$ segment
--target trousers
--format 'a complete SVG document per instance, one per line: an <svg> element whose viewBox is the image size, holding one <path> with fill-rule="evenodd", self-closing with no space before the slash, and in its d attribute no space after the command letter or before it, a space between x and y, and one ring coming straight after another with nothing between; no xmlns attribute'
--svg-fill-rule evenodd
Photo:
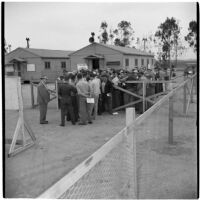
<svg viewBox="0 0 200 200"><path fill-rule="evenodd" d="M73 124L75 124L75 117L73 108L72 104L66 104L68 103L64 104L62 102L61 107L61 124L64 125L65 125L65 117L67 114L68 112L72 123Z"/></svg>
<svg viewBox="0 0 200 200"><path fill-rule="evenodd" d="M94 106L94 111L93 118L95 119L97 117L98 111L98 107L99 95L94 95L94 103L95 101Z"/></svg>
<svg viewBox="0 0 200 200"><path fill-rule="evenodd" d="M82 123L86 124L88 120L90 122L92 121L91 117L90 106L91 105L87 104L86 99L85 97L79 96L79 109L80 123Z"/></svg>
<svg viewBox="0 0 200 200"><path fill-rule="evenodd" d="M39 104L40 116L40 123L44 122L46 120L47 108L47 104Z"/></svg>

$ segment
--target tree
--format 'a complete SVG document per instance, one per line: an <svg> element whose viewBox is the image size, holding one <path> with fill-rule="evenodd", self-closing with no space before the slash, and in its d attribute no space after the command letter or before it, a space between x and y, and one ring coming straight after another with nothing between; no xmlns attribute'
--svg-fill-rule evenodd
<svg viewBox="0 0 200 200"><path fill-rule="evenodd" d="M188 27L189 33L188 32L187 36L185 36L185 40L189 43L190 47L193 47L195 52L197 49L197 22L195 21L191 21L189 24L189 29Z"/></svg>
<svg viewBox="0 0 200 200"><path fill-rule="evenodd" d="M10 52L11 52L11 44L7 44L5 38L4 39L4 54L6 54Z"/></svg>
<svg viewBox="0 0 200 200"><path fill-rule="evenodd" d="M118 37L116 37L114 42L116 46L121 46L125 47L126 46L130 46L131 42L134 38L133 37L134 32L132 26L131 28L131 23L123 20L119 23L118 24L117 29L115 29L114 34Z"/></svg>
<svg viewBox="0 0 200 200"><path fill-rule="evenodd" d="M100 28L102 33L101 34L98 38L100 39L100 43L106 44L108 41L109 40L108 35L107 29L108 25L106 21L103 21L101 24Z"/></svg>
<svg viewBox="0 0 200 200"><path fill-rule="evenodd" d="M8 49L7 44L5 38L4 39L4 53L7 54L8 53Z"/></svg>
<svg viewBox="0 0 200 200"><path fill-rule="evenodd" d="M168 16L164 23L161 23L159 27L158 26L158 30L155 34L155 38L156 36L160 41L162 45L162 56L161 56L164 61L168 60L168 64L170 69L170 78L171 76L171 60L170 62L171 57L171 53L172 49L174 49L178 44L179 37L180 33L180 28L178 24L178 23L175 18L168 18Z"/></svg>
<svg viewBox="0 0 200 200"><path fill-rule="evenodd" d="M108 25L106 21L104 21L101 23L100 30L101 33L100 34L98 37L99 38L99 42L105 44L109 43L113 44L117 46L130 46L134 38L133 37L134 32L132 26L131 28L131 23L126 21L122 20L118 25L116 29L109 29L109 34L107 30L108 29Z"/></svg>

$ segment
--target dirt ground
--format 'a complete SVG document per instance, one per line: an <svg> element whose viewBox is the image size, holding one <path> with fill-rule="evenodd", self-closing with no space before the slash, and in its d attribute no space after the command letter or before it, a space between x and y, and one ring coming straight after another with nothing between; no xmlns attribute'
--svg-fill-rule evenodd
<svg viewBox="0 0 200 200"><path fill-rule="evenodd" d="M10 146L6 144L5 177L6 175L5 189L7 198L35 198L84 160L116 134L125 126L125 113L120 111L118 115L113 115L103 114L96 119L93 124L85 126L73 126L68 121L65 127L60 127L60 111L56 109L56 104L55 100L50 102L47 115L48 125L39 125L39 113L38 109L30 109L31 106L29 85L23 85L24 110L24 115L35 134L37 139L36 144L29 149L11 158L7 158L7 154ZM189 115L187 118L177 114L174 120L174 145L169 145L167 140L168 116L167 114L168 110L164 105L159 111L155 113L139 127L136 128L137 138L137 160L138 190L140 198L158 198L190 199L196 197L197 180L196 131L196 104L192 103L189 109ZM6 111L6 138L11 138L17 122L18 113L14 111ZM180 113L182 106L181 101L177 101L175 108L176 113Z"/></svg>

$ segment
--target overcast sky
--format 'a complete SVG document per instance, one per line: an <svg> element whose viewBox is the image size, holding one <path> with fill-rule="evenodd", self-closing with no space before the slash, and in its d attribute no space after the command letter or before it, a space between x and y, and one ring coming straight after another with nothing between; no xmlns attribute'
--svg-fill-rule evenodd
<svg viewBox="0 0 200 200"><path fill-rule="evenodd" d="M91 32L95 32L96 41L98 42L97 36L99 33L99 28L102 21L106 21L109 27L116 28L118 23L122 20L126 20L130 22L135 32L134 37L143 37L151 33L155 33L159 25L168 17L174 17L178 20L181 27L182 27L181 34L183 38L188 32L188 25L191 20L196 20L196 3L193 2L189 3L139 3L96 3L73 3L65 2L59 3L35 2L37 3L23 2L19 3L15 2L7 2L5 5L5 38L7 43L12 45L12 50L18 47L26 47L26 37L30 37L30 47L33 48L54 49L67 50L77 50L89 44L88 40ZM191 51L189 51L184 57L191 58L195 58L195 54Z"/></svg>

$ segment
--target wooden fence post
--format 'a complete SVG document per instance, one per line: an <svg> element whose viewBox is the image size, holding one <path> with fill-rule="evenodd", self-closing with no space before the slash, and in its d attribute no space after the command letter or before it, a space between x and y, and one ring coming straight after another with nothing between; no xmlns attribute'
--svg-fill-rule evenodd
<svg viewBox="0 0 200 200"><path fill-rule="evenodd" d="M56 93L56 97L58 98L56 98L57 102L57 109L59 109L59 104L58 91L58 80L56 80L55 84L56 88L55 86Z"/></svg>
<svg viewBox="0 0 200 200"><path fill-rule="evenodd" d="M194 81L195 91L195 95L197 95L197 73L195 77L194 76Z"/></svg>
<svg viewBox="0 0 200 200"><path fill-rule="evenodd" d="M33 109L34 107L34 95L33 84L32 80L30 80L31 94L31 103Z"/></svg>
<svg viewBox="0 0 200 200"><path fill-rule="evenodd" d="M193 89L194 91L194 81L195 77L190 81L192 81L191 84L192 84L191 95L191 103L194 103L194 99L193 98L194 94Z"/></svg>
<svg viewBox="0 0 200 200"><path fill-rule="evenodd" d="M189 109L190 101L192 104L193 100L193 89L194 83L194 79L192 79L191 87L189 92L189 96L186 109L186 113L185 114L187 115Z"/></svg>
<svg viewBox="0 0 200 200"><path fill-rule="evenodd" d="M169 96L169 120L168 135L168 140L169 144L173 144L173 94L170 98Z"/></svg>
<svg viewBox="0 0 200 200"><path fill-rule="evenodd" d="M133 176L134 180L133 179L134 185L134 191L135 197L137 200L138 196L138 190L137 183L138 185L137 178L137 171L136 154L136 135L133 127L130 131L129 126L134 122L135 118L135 108L131 107L132 108L126 108L126 121L127 133L129 130L128 138L131 144L131 147L130 145L132 152L133 150L133 174L134 172Z"/></svg>
<svg viewBox="0 0 200 200"><path fill-rule="evenodd" d="M186 95L186 89L187 85L186 84L188 83L184 84L183 89L183 113L186 114L186 100L187 102ZM184 75L184 80L185 82L186 78Z"/></svg>
<svg viewBox="0 0 200 200"><path fill-rule="evenodd" d="M143 113L144 113L146 108L145 104L146 104L145 100L146 94L146 83L147 82L143 81Z"/></svg>

